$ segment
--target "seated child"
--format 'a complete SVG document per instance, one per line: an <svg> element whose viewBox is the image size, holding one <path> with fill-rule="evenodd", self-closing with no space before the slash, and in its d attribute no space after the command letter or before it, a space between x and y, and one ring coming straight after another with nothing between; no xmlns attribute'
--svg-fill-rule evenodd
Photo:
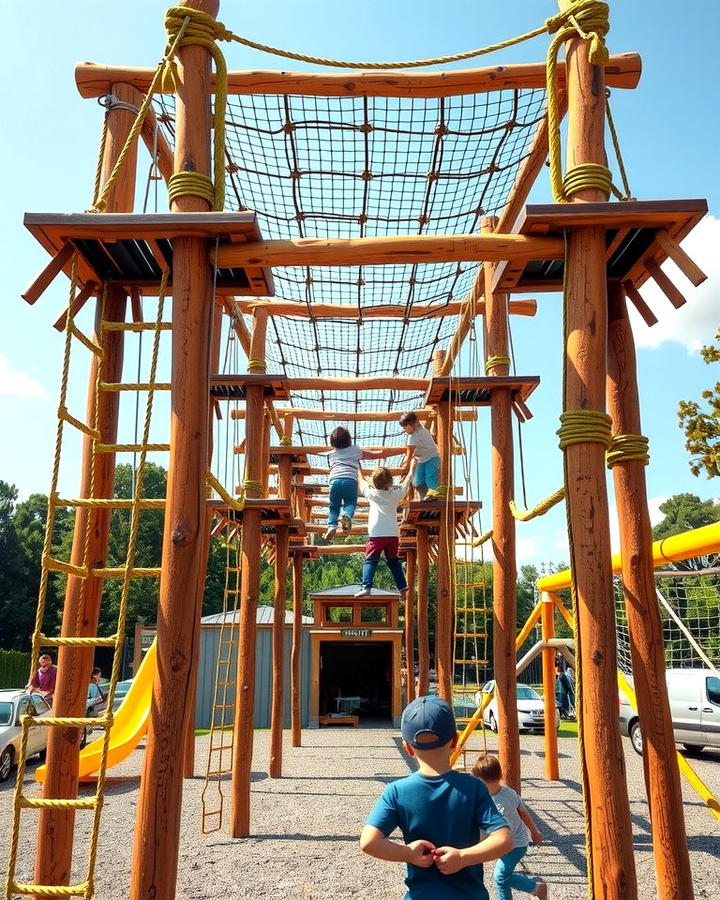
<svg viewBox="0 0 720 900"><path fill-rule="evenodd" d="M496 864L493 877L495 882L497 900L512 900L512 888L545 899L548 895L548 885L538 879L513 871L527 851L530 839L535 844L541 843L543 838L532 819L521 797L502 781L502 770L499 760L492 755L482 754L473 767L473 774L485 784L498 810L508 823L513 838L514 848L499 858Z"/></svg>
<svg viewBox="0 0 720 900"><path fill-rule="evenodd" d="M407 435L405 464L409 464L413 458L417 459L417 468L415 472L414 484L420 498L437 499L437 491L440 486L440 459L438 447L432 435L419 421L416 412L407 412L400 418L399 423Z"/></svg>
<svg viewBox="0 0 720 900"><path fill-rule="evenodd" d="M454 771L449 762L458 738L453 712L445 701L435 695L416 698L404 710L401 722L401 734L406 752L418 760L418 771L387 785L363 827L360 839L360 848L374 858L407 864L405 900L449 900L453 898L489 899L483 880L483 862L495 859L512 849L512 839L505 820L498 812L482 782L468 774ZM397 828L401 830L403 843L388 840L388 836ZM488 835L481 840L481 830Z"/></svg>
<svg viewBox="0 0 720 900"><path fill-rule="evenodd" d="M365 450L353 444L349 431L340 425L331 432L330 441L333 448L329 453L329 496L328 527L324 536L326 540L331 540L335 537L339 519L343 533L349 533L357 504L359 463L364 459L380 459L401 454L402 450L390 448L378 451Z"/></svg>
<svg viewBox="0 0 720 900"><path fill-rule="evenodd" d="M354 596L359 597L371 595L376 568L383 552L397 588L402 593L407 590L407 584L398 552L400 532L397 515L398 506L406 496L414 467L413 465L400 485L394 486L392 476L386 467L378 467L372 473L369 481L360 473L362 493L369 501L368 532L362 576L363 589Z"/></svg>

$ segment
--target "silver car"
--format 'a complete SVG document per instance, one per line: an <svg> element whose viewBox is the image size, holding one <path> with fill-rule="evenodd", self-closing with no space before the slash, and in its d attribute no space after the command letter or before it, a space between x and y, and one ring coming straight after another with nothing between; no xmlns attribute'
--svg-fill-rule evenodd
<svg viewBox="0 0 720 900"><path fill-rule="evenodd" d="M705 747L720 748L720 678L714 670L701 668L670 669L665 672L675 741L689 751L698 752ZM642 734L638 715L621 692L620 698L619 713L621 731L630 737L633 748L642 755Z"/></svg>
<svg viewBox="0 0 720 900"><path fill-rule="evenodd" d="M9 776L17 760L21 743L21 734L20 719L22 715L45 716L51 714L51 708L42 695L25 693L22 689L0 690L0 782L5 781ZM48 727L36 725L29 728L27 751L27 755L44 754L48 737Z"/></svg>
<svg viewBox="0 0 720 900"><path fill-rule="evenodd" d="M516 698L519 731L544 731L545 725L545 714L543 698L532 688L526 685L518 684ZM483 722L494 732L498 732L498 714L496 697L491 700L483 712ZM484 685L481 694L495 693L495 681L491 680ZM560 721L558 710L554 709L555 715L554 728L558 730ZM482 698L478 695L477 699L478 705Z"/></svg>

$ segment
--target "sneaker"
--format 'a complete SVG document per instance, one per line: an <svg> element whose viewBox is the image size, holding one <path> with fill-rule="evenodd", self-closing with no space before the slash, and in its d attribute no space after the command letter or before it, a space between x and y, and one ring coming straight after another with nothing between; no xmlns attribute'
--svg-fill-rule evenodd
<svg viewBox="0 0 720 900"><path fill-rule="evenodd" d="M352 526L352 520L347 514L343 514L340 518L340 526L343 533L348 534Z"/></svg>
<svg viewBox="0 0 720 900"><path fill-rule="evenodd" d="M372 592L371 588L363 588L363 589L354 594L354 598L361 598L371 596Z"/></svg>
<svg viewBox="0 0 720 900"><path fill-rule="evenodd" d="M327 541L332 541L336 535L337 529L335 526L329 526L324 535L324 539Z"/></svg>

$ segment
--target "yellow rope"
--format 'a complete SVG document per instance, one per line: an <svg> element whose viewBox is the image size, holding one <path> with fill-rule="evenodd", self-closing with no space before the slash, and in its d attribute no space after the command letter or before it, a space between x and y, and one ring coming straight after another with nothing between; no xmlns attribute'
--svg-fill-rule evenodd
<svg viewBox="0 0 720 900"><path fill-rule="evenodd" d="M145 445L139 444L105 444L97 443L95 446L96 452L100 453L131 452L139 452L144 449L149 452L165 452L170 450L170 444L149 444Z"/></svg>
<svg viewBox="0 0 720 900"><path fill-rule="evenodd" d="M562 487L531 508L521 512L517 507L513 499L509 504L511 513L516 520L524 522L531 520L546 513L565 498L565 488Z"/></svg>
<svg viewBox="0 0 720 900"><path fill-rule="evenodd" d="M598 0L577 0L570 7L548 21L548 32L556 34L548 48L546 66L550 179L553 196L556 202L567 202L569 198L563 183L560 126L561 115L556 71L558 53L565 41L577 34L590 43L589 58L591 64L604 66L609 58L604 38L609 29L609 5ZM604 189L607 183L607 177L595 171L598 183L581 181L584 187L592 186ZM572 175L573 169L569 169L568 175Z"/></svg>
<svg viewBox="0 0 720 900"><path fill-rule="evenodd" d="M171 383L161 383L153 384L152 382L136 383L118 383L100 382L100 389L109 392L121 392L128 391L132 392L143 391L170 391L172 387Z"/></svg>
<svg viewBox="0 0 720 900"><path fill-rule="evenodd" d="M626 434L613 436L610 448L606 454L606 467L611 468L621 462L628 460L639 460L646 466L649 462L649 442L647 437L642 435Z"/></svg>
<svg viewBox="0 0 720 900"><path fill-rule="evenodd" d="M280 446L282 446L289 447L293 445L292 438L288 436L282 436L280 439Z"/></svg>
<svg viewBox="0 0 720 900"><path fill-rule="evenodd" d="M493 537L494 533L493 529L490 529L472 541L472 546L477 547L481 546Z"/></svg>
<svg viewBox="0 0 720 900"><path fill-rule="evenodd" d="M207 192L207 182L202 189L200 178L196 177L183 182L181 190L177 186L177 175L170 180L175 183L175 196L187 193L205 197L211 205L212 211L223 211L225 191L224 174L225 117L227 98L227 69L224 57L216 42L220 40L228 41L232 39L231 33L211 16L201 11L187 7L171 7L166 11L165 25L168 36L168 43L172 44L173 50L188 46L203 46L215 61L216 81L214 108L213 158L214 186L211 198ZM198 173L182 173L185 177L189 174L197 177ZM210 182L206 175L202 179Z"/></svg>
<svg viewBox="0 0 720 900"><path fill-rule="evenodd" d="M245 479L243 482L243 490L246 497L248 496L248 491L262 495L263 491L263 483L260 481Z"/></svg>
<svg viewBox="0 0 720 900"><path fill-rule="evenodd" d="M602 443L608 449L611 445L612 441L610 416L603 412L595 410L571 410L560 414L561 426L556 433L560 439L559 445L561 450L573 444L582 443Z"/></svg>
<svg viewBox="0 0 720 900"><path fill-rule="evenodd" d="M215 476L208 470L206 477L206 484L215 491L227 505L231 509L239 511L244 510L244 500L235 500L225 489ZM262 489L262 483L259 488Z"/></svg>
<svg viewBox="0 0 720 900"><path fill-rule="evenodd" d="M264 373L266 370L266 361L263 359L248 359L247 363L247 367L249 372L255 371L259 371Z"/></svg>
<svg viewBox="0 0 720 900"><path fill-rule="evenodd" d="M107 321L102 324L103 331L122 331L139 332L160 330L161 331L170 331L172 328L172 322L166 322L160 323L159 329L156 328L156 324L152 322L127 322Z"/></svg>
<svg viewBox="0 0 720 900"><path fill-rule="evenodd" d="M111 173L91 209L94 212L102 212L106 209L108 198L126 161L131 149L134 145L140 133L142 125L151 103L153 96L163 81L168 70L177 47L191 19L187 15L186 20L166 47L165 53L156 70L147 93L137 112L136 118Z"/></svg>
<svg viewBox="0 0 720 900"><path fill-rule="evenodd" d="M168 196L170 204L180 196L188 195L199 196L206 200L212 209L215 202L215 187L210 177L198 172L180 172L172 175L168 181Z"/></svg>
<svg viewBox="0 0 720 900"><path fill-rule="evenodd" d="M619 199L628 200L633 199L622 155L619 139L612 114L610 104L610 91L606 89L606 117L621 178L623 183L624 195L619 196ZM618 196L618 190L613 189Z"/></svg>
<svg viewBox="0 0 720 900"><path fill-rule="evenodd" d="M509 365L511 361L509 356L503 355L496 355L488 358L484 365L486 373L496 366L501 365Z"/></svg>

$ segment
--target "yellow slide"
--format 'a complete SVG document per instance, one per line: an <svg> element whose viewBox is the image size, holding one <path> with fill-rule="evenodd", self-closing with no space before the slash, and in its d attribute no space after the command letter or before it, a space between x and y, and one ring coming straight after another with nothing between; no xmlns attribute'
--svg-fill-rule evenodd
<svg viewBox="0 0 720 900"><path fill-rule="evenodd" d="M107 768L112 767L127 757L137 746L146 733L150 709L154 676L156 668L156 644L154 640L143 659L127 695L116 712L110 734L110 743L107 760ZM90 776L98 770L102 755L103 735L90 743L81 750L79 756L79 779L93 780ZM42 765L35 770L35 781L44 782L46 766Z"/></svg>

